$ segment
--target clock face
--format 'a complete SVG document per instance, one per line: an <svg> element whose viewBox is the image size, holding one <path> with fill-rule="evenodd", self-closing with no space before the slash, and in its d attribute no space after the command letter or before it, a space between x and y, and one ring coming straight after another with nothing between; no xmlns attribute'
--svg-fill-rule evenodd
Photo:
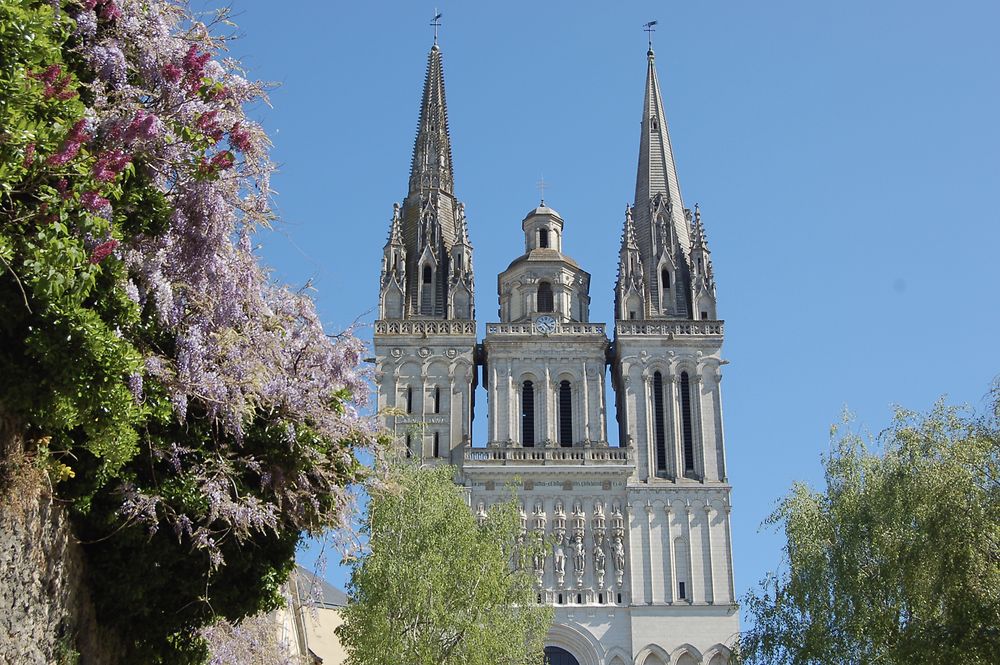
<svg viewBox="0 0 1000 665"><path fill-rule="evenodd" d="M546 315L535 318L535 326L537 330L543 334L547 335L555 331L556 327L556 321L552 316Z"/></svg>

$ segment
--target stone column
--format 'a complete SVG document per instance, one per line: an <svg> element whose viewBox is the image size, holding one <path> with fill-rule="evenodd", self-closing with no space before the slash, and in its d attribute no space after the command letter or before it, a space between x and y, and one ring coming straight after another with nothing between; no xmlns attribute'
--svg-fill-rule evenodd
<svg viewBox="0 0 1000 665"><path fill-rule="evenodd" d="M695 587L696 589L693 553L692 524L692 512L689 504L685 506L686 521L685 519L686 531L687 550L686 554L688 558L689 584L690 588L688 591L689 598L693 605L696 601Z"/></svg>
<svg viewBox="0 0 1000 665"><path fill-rule="evenodd" d="M674 544L671 528L673 513L672 507L668 501L665 510L665 529L667 545L666 549L667 559L665 570L666 577L665 584L666 591L665 602L671 604L675 601L676 574Z"/></svg>
<svg viewBox="0 0 1000 665"><path fill-rule="evenodd" d="M691 383L690 388L693 394L692 405L692 414L694 434L694 440L697 446L695 453L700 464L700 469L695 470L705 479L707 470L705 436L703 424L703 414L702 377L700 369L694 375L690 377Z"/></svg>
<svg viewBox="0 0 1000 665"><path fill-rule="evenodd" d="M591 420L589 393L589 387L587 367L587 362L583 360L582 367L582 400L583 404L582 413L583 418L582 423L582 428L583 439L587 441L591 440Z"/></svg>
<svg viewBox="0 0 1000 665"><path fill-rule="evenodd" d="M644 438L645 448L643 456L646 462L645 477L647 480L655 477L655 426L653 420L655 416L655 407L654 403L655 395L653 388L653 377L644 374L643 379L644 403L646 435Z"/></svg>
<svg viewBox="0 0 1000 665"><path fill-rule="evenodd" d="M705 540L705 545L708 556L708 567L706 585L706 601L710 603L714 604L716 599L716 595L714 569L714 557L712 541L712 535L711 516L712 506L706 502L704 509L706 525Z"/></svg>
<svg viewBox="0 0 1000 665"><path fill-rule="evenodd" d="M669 387L669 395L668 404L671 440L668 445L672 450L673 470L676 478L681 478L684 474L683 441L683 428L678 383L679 377L672 373L667 376Z"/></svg>

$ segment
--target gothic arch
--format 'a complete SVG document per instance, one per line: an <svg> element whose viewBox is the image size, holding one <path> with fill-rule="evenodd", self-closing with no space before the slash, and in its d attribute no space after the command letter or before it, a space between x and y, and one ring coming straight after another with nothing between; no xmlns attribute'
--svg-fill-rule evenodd
<svg viewBox="0 0 1000 665"><path fill-rule="evenodd" d="M638 652L634 661L634 665L668 665L672 662L668 653L661 647L655 644L651 644L646 646Z"/></svg>
<svg viewBox="0 0 1000 665"><path fill-rule="evenodd" d="M707 650L702 661L707 665L727 665L731 662L732 656L732 652L725 644L716 644Z"/></svg>
<svg viewBox="0 0 1000 665"><path fill-rule="evenodd" d="M545 646L559 647L571 653L578 661L580 665L601 665L604 661L604 652L599 642L588 631L573 623L555 624L551 626L546 637Z"/></svg>
<svg viewBox="0 0 1000 665"><path fill-rule="evenodd" d="M621 647L615 646L608 650L605 657L606 662L610 665L631 665L632 660L631 657L627 651Z"/></svg>
<svg viewBox="0 0 1000 665"><path fill-rule="evenodd" d="M675 649L670 660L668 662L672 665L688 665L682 662L685 655L689 656L696 663L702 663L702 655L700 651L692 645L688 643L685 643Z"/></svg>

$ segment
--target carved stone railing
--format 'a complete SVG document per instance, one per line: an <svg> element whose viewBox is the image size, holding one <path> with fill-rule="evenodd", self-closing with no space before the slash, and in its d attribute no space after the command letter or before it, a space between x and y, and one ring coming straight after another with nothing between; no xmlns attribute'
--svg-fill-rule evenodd
<svg viewBox="0 0 1000 665"><path fill-rule="evenodd" d="M625 466L631 463L630 449L626 448L598 446L550 447L526 447L495 444L485 448L464 447L464 461L466 465L598 465Z"/></svg>
<svg viewBox="0 0 1000 665"><path fill-rule="evenodd" d="M414 319L384 319L375 321L375 335L414 335L437 336L476 336L476 321L468 320Z"/></svg>
<svg viewBox="0 0 1000 665"><path fill-rule="evenodd" d="M617 336L633 335L680 336L696 336L723 335L724 321L720 320L679 321L661 320L617 321L615 329Z"/></svg>
<svg viewBox="0 0 1000 665"><path fill-rule="evenodd" d="M564 335L572 335L605 336L605 325L601 323L590 323L568 322L566 323L557 323L554 331L548 334L551 336ZM486 328L487 335L525 335L540 334L531 321L521 323L487 323Z"/></svg>

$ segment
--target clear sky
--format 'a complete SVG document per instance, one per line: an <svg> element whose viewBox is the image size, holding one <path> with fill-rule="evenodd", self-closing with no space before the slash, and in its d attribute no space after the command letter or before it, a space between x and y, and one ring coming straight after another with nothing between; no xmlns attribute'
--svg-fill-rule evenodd
<svg viewBox="0 0 1000 665"><path fill-rule="evenodd" d="M888 424L893 403L926 410L939 396L980 408L992 380L1000 373L998 286L1000 163L1000 4L994 0L938 2L908 0L615 2L555 1L464 2L436 0L444 16L441 37L458 197L465 201L475 253L479 325L496 319L496 274L523 251L520 220L538 201L536 182L544 175L547 201L566 221L564 250L592 274L592 321L609 321L624 207L633 198L645 67L645 21L659 20L654 45L685 206L701 203L717 277L720 317L726 319L724 401L737 585L741 593L779 564L781 540L757 527L794 480L821 482L820 456L828 449L828 430L845 406L857 414L860 426L876 432ZM255 2L233 2L243 38L231 47L255 77L280 83L259 116L275 142L277 206L282 218L276 233L262 234L263 254L278 279L297 285L312 279L323 319L332 330L374 319L381 255L393 204L405 196L434 5L415 2ZM479 440L486 422L485 395L479 395ZM331 566L329 578L342 587L345 573Z"/></svg>

